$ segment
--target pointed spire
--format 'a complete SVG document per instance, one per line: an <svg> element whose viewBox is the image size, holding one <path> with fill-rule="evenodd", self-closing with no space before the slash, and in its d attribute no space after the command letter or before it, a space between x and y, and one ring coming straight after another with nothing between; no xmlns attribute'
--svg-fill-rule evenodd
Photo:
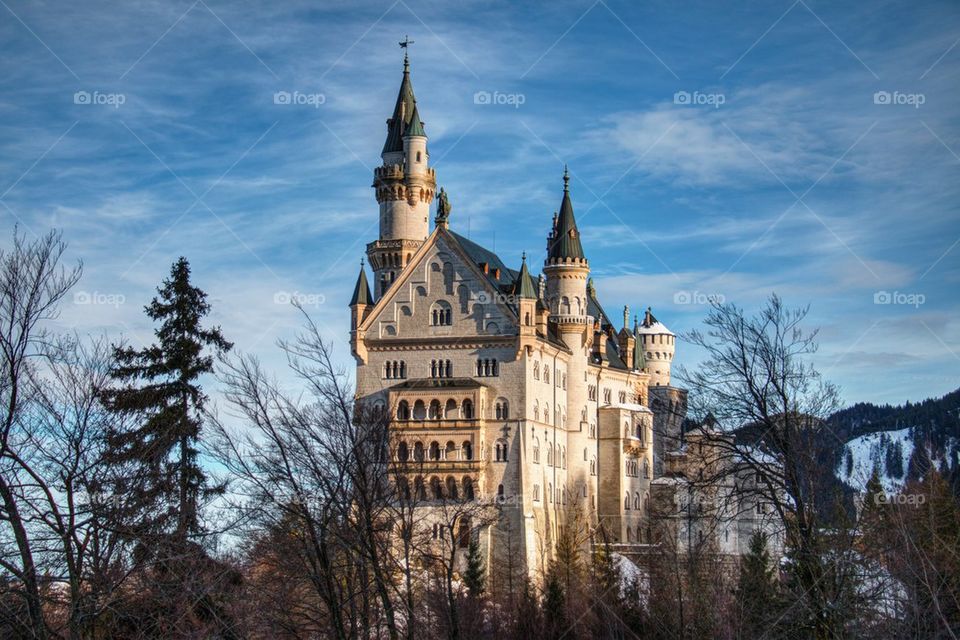
<svg viewBox="0 0 960 640"><path fill-rule="evenodd" d="M416 108L416 100L410 79L409 62L405 53L403 76L392 117L387 121L388 127L388 135L381 154L403 151L403 136L409 125Z"/></svg>
<svg viewBox="0 0 960 640"><path fill-rule="evenodd" d="M562 260L571 258L585 260L577 226L569 193L569 173L565 165L564 174L564 190L559 215L556 220L554 236L551 240L547 259L557 259Z"/></svg>
<svg viewBox="0 0 960 640"><path fill-rule="evenodd" d="M373 298L371 294L364 267L364 261L361 259L361 267L353 295L349 306L352 307L358 305L368 305L372 304Z"/></svg>
<svg viewBox="0 0 960 640"><path fill-rule="evenodd" d="M537 288L532 279L527 268L526 257L526 253L523 251L521 269L517 279L514 285L514 294L523 299L538 299Z"/></svg>
<svg viewBox="0 0 960 640"><path fill-rule="evenodd" d="M420 118L416 103L414 103L413 111L408 125L403 135L404 138L414 136L421 136L426 137L422 122Z"/></svg>
<svg viewBox="0 0 960 640"><path fill-rule="evenodd" d="M638 328L635 317L634 333L634 337L633 368L636 370L642 370L646 368L646 365L641 337L638 332Z"/></svg>

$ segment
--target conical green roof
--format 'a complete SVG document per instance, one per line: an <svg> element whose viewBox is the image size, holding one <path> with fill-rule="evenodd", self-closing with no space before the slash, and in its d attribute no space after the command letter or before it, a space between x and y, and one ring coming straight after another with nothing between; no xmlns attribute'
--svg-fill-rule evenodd
<svg viewBox="0 0 960 640"><path fill-rule="evenodd" d="M392 117L388 122L388 135L381 153L398 152L403 152L403 136L415 110L416 102L410 78L409 66L405 60L403 77Z"/></svg>
<svg viewBox="0 0 960 640"><path fill-rule="evenodd" d="M634 332L634 338L635 340L633 356L633 368L636 370L643 370L646 366L645 358L643 351L641 338L635 325Z"/></svg>
<svg viewBox="0 0 960 640"><path fill-rule="evenodd" d="M557 259L562 260L570 258L585 259L569 193L569 176L565 167L564 178L564 193L553 237L550 242L548 259Z"/></svg>
<svg viewBox="0 0 960 640"><path fill-rule="evenodd" d="M352 298L349 306L362 305L371 305L373 300L370 290L363 265L361 265L360 271Z"/></svg>
<svg viewBox="0 0 960 640"><path fill-rule="evenodd" d="M517 279L514 285L514 295L518 296L522 299L536 299L539 297L537 293L537 288L532 279L529 273L524 253L522 261L522 265Z"/></svg>
<svg viewBox="0 0 960 640"><path fill-rule="evenodd" d="M404 133L404 137L413 136L426 136L421 119L420 118L417 106L414 104L413 113L408 126Z"/></svg>

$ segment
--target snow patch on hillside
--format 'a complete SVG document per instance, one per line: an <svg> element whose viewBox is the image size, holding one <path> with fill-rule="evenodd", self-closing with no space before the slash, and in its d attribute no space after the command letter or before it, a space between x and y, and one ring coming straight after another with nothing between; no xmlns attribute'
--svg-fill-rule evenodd
<svg viewBox="0 0 960 640"><path fill-rule="evenodd" d="M842 481L856 489L862 491L871 477L874 468L878 469L881 482L885 492L890 493L898 491L902 487L913 448L913 442L910 436L910 427L897 430L871 433L855 438L846 444L837 474ZM899 469L900 475L895 474ZM899 458L899 466L896 459Z"/></svg>

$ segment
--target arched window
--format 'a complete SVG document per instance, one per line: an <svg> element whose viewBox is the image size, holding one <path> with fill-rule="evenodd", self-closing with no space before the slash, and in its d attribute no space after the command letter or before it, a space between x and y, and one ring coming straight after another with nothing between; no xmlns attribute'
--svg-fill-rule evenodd
<svg viewBox="0 0 960 640"><path fill-rule="evenodd" d="M435 399L431 401L429 409L429 418L432 420L439 420L442 416L441 406L439 400Z"/></svg>
<svg viewBox="0 0 960 640"><path fill-rule="evenodd" d="M590 462L590 474L595 476L596 475L597 475L596 461L596 457L592 455Z"/></svg>
<svg viewBox="0 0 960 640"><path fill-rule="evenodd" d="M571 306L569 298L567 296L563 296L560 301L560 313L568 315L571 313Z"/></svg>
<svg viewBox="0 0 960 640"><path fill-rule="evenodd" d="M469 500L473 500L475 496L474 491L473 480L469 477L464 477L462 482L463 488L463 493L464 499Z"/></svg>
<svg viewBox="0 0 960 640"><path fill-rule="evenodd" d="M496 419L501 420L505 420L509 419L509 408L508 403L506 399L501 398L496 400L495 407L495 415Z"/></svg>
<svg viewBox="0 0 960 640"><path fill-rule="evenodd" d="M431 324L434 326L448 326L452 325L452 310L450 304L443 300L439 300L433 304L430 314Z"/></svg>
<svg viewBox="0 0 960 640"><path fill-rule="evenodd" d="M539 363L538 361L534 361L533 366L533 376L535 380L539 380L540 378L540 368Z"/></svg>
<svg viewBox="0 0 960 640"><path fill-rule="evenodd" d="M423 478L418 476L414 482L414 493L417 500L426 500L426 493L423 481Z"/></svg>
<svg viewBox="0 0 960 640"><path fill-rule="evenodd" d="M567 448L563 447L561 455L561 465L563 469L566 469L566 449Z"/></svg>
<svg viewBox="0 0 960 640"><path fill-rule="evenodd" d="M461 408L462 412L462 417L468 420L473 419L474 415L473 408L473 404L471 400L467 399L462 402Z"/></svg>
<svg viewBox="0 0 960 640"><path fill-rule="evenodd" d="M452 441L448 441L445 447L443 459L446 460L456 460L456 444Z"/></svg>
<svg viewBox="0 0 960 640"><path fill-rule="evenodd" d="M449 398L445 406L444 414L444 418L448 420L455 419L458 417L458 408L455 400Z"/></svg>
<svg viewBox="0 0 960 640"><path fill-rule="evenodd" d="M430 479L431 495L432 499L437 500L441 500L443 497L443 493L441 481L438 477L435 476Z"/></svg>
<svg viewBox="0 0 960 640"><path fill-rule="evenodd" d="M450 475L446 480L446 494L448 498L455 500L457 499L459 494L458 487L456 480Z"/></svg>
<svg viewBox="0 0 960 640"><path fill-rule="evenodd" d="M499 484L497 490L497 500L502 503L504 501L505 497L504 485L503 484Z"/></svg>
<svg viewBox="0 0 960 640"><path fill-rule="evenodd" d="M440 446L437 441L433 441L430 445L429 454L429 460L436 461L440 460Z"/></svg>
<svg viewBox="0 0 960 640"><path fill-rule="evenodd" d="M499 462L502 461L503 453L502 446L498 441L495 445L495 461Z"/></svg>
<svg viewBox="0 0 960 640"><path fill-rule="evenodd" d="M495 448L496 450L496 461L504 462L508 461L508 452L507 445L505 441L498 441Z"/></svg>
<svg viewBox="0 0 960 640"><path fill-rule="evenodd" d="M625 495L624 504L624 509L629 511L630 507L630 496L628 491Z"/></svg>
<svg viewBox="0 0 960 640"><path fill-rule="evenodd" d="M404 477L400 477L397 481L397 487L398 497L403 500L409 501L411 499L411 495L410 488L408 480Z"/></svg>
<svg viewBox="0 0 960 640"><path fill-rule="evenodd" d="M425 403L421 400L417 400L414 405L413 412L413 419L417 420L422 421L426 418L426 407Z"/></svg>
<svg viewBox="0 0 960 640"><path fill-rule="evenodd" d="M406 442L399 442L397 449L397 459L401 462L406 462L409 458L409 451L408 446Z"/></svg>
<svg viewBox="0 0 960 640"><path fill-rule="evenodd" d="M548 483L547 498L549 503L553 504L553 487L552 483Z"/></svg>
<svg viewBox="0 0 960 640"><path fill-rule="evenodd" d="M414 461L424 461L424 448L423 443L418 441L414 445Z"/></svg>
<svg viewBox="0 0 960 640"><path fill-rule="evenodd" d="M539 440L535 438L533 445L533 463L540 463L540 453Z"/></svg>
<svg viewBox="0 0 960 640"><path fill-rule="evenodd" d="M650 470L650 466L649 461L645 458L643 465L643 472L644 478L649 478L651 477Z"/></svg>
<svg viewBox="0 0 960 640"><path fill-rule="evenodd" d="M405 400L403 400L398 403L397 418L400 420L410 420L410 410L409 403Z"/></svg>
<svg viewBox="0 0 960 640"><path fill-rule="evenodd" d="M634 496L634 509L639 511L640 507L640 498L639 493L635 493Z"/></svg>
<svg viewBox="0 0 960 640"><path fill-rule="evenodd" d="M468 441L464 441L461 446L462 458L469 461L473 459L472 444Z"/></svg>

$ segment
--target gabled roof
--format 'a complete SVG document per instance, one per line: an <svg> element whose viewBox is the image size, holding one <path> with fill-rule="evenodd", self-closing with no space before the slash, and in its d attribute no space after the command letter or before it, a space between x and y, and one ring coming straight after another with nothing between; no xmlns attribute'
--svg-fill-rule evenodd
<svg viewBox="0 0 960 640"><path fill-rule="evenodd" d="M548 259L557 259L562 260L568 258L585 259L569 193L569 176L565 168L564 179L564 190L562 202L554 231L549 244Z"/></svg>
<svg viewBox="0 0 960 640"><path fill-rule="evenodd" d="M361 265L360 271L350 304L351 307L359 304L366 305L372 304L373 300L363 265Z"/></svg>

